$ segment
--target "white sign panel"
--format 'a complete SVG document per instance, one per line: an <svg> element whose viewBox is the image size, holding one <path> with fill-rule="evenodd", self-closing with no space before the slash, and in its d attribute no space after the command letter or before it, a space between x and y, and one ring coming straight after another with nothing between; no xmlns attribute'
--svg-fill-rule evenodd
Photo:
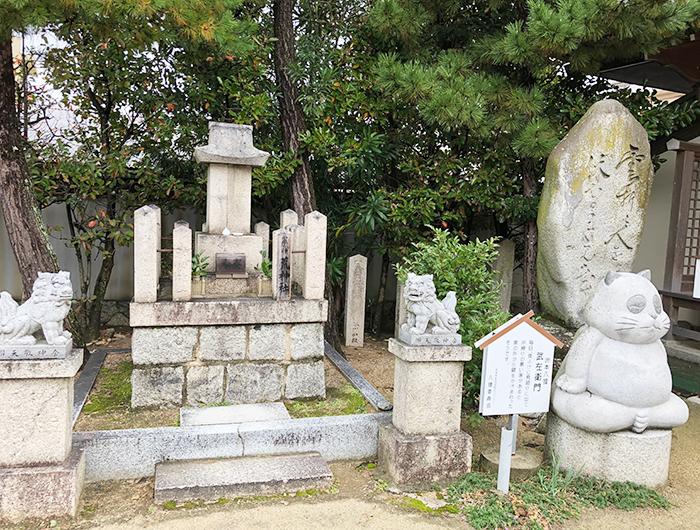
<svg viewBox="0 0 700 530"><path fill-rule="evenodd" d="M554 348L554 344L529 324L524 321L488 345L484 351L482 369L481 394L479 412L483 415L497 415L548 412L549 408ZM508 324L520 317L515 317Z"/></svg>

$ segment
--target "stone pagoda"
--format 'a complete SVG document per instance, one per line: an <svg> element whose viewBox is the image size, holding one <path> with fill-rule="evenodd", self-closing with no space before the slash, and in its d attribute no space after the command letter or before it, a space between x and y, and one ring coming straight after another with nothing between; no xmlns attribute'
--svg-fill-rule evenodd
<svg viewBox="0 0 700 530"><path fill-rule="evenodd" d="M130 307L130 324L134 328L132 342L132 407L137 408L165 408L225 402L250 403L325 396L323 323L327 318L327 303L324 299L326 240L326 217L316 211L305 216L303 227L296 212L287 210L281 213L280 228L271 234L269 224L258 222L251 233L252 167L262 167L270 155L253 147L252 126L211 122L208 145L194 149L197 161L208 165L206 221L195 235L185 221L176 222L173 232L172 296L161 284L160 274L161 214L158 206L146 205L134 213L134 299ZM193 277L193 251L207 273L201 277ZM271 277L261 271L271 271Z"/></svg>

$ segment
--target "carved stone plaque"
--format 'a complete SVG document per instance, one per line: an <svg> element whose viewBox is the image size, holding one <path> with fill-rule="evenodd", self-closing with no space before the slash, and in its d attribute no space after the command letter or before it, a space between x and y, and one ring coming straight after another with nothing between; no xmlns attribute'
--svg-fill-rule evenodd
<svg viewBox="0 0 700 530"><path fill-rule="evenodd" d="M608 271L627 272L632 268L643 229L646 210L653 181L653 170L647 132L624 106L615 100L604 100L594 104L553 151L548 159L545 181L538 213L538 233L537 282L543 311L559 318L571 326L583 325L583 308L590 295Z"/></svg>
<svg viewBox="0 0 700 530"><path fill-rule="evenodd" d="M216 278L247 278L246 267L246 255L243 253L216 253Z"/></svg>

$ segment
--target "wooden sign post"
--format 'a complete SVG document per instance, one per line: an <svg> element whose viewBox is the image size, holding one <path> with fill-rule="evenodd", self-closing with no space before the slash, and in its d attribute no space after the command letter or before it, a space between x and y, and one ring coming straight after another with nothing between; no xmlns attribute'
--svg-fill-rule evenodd
<svg viewBox="0 0 700 530"><path fill-rule="evenodd" d="M525 315L518 315L475 343L475 346L483 350L481 389L479 411L483 416L509 414L508 428L502 428L498 478L498 490L508 493L511 458L515 453L517 435L518 415L524 413L534 413L547 412L549 408L554 347L563 347L562 343L530 319L535 314L531 311Z"/></svg>

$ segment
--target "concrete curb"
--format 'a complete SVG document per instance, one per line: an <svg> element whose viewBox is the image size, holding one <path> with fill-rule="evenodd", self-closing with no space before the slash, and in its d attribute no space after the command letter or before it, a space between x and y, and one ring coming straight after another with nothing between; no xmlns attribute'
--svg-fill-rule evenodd
<svg viewBox="0 0 700 530"><path fill-rule="evenodd" d="M112 431L78 432L73 434L73 444L84 447L86 456L85 481L89 483L109 480L130 479L154 475L155 464L161 461L293 453L317 451L328 461L353 459L357 460L374 458L377 454L379 425L391 423L391 413L368 414L297 419L224 425L117 430Z"/></svg>

